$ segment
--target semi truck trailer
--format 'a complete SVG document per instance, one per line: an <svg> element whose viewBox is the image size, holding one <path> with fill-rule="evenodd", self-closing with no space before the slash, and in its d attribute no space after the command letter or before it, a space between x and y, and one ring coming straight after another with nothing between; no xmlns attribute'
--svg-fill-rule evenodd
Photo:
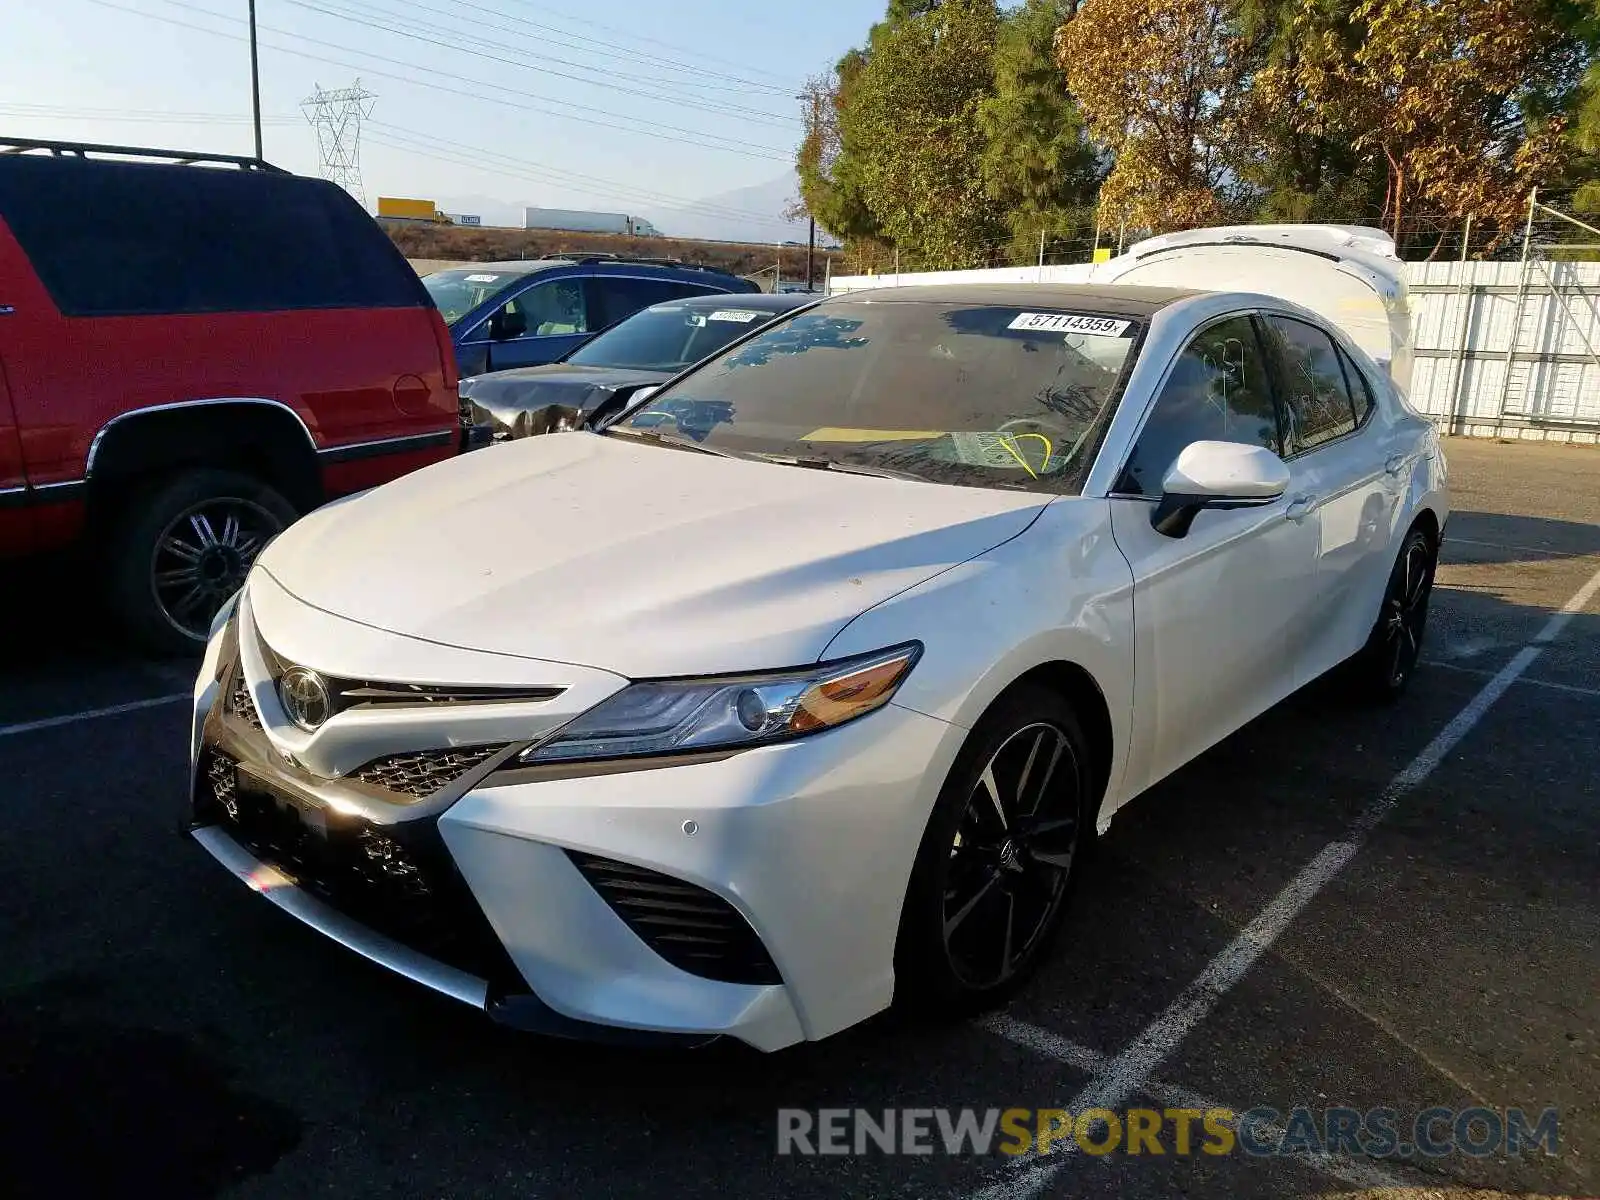
<svg viewBox="0 0 1600 1200"><path fill-rule="evenodd" d="M659 236L658 232L649 221L626 214L578 210L568 210L528 207L524 213L524 228L631 235L636 236Z"/></svg>

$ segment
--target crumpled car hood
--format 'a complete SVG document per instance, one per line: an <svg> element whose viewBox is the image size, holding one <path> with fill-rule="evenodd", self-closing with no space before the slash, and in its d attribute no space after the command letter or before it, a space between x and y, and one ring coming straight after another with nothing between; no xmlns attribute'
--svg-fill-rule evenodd
<svg viewBox="0 0 1600 1200"><path fill-rule="evenodd" d="M560 363L488 373L461 381L460 396L480 411L473 414L476 423L488 423L519 438L531 432L526 418L554 404L576 408L587 416L615 394L661 383L672 376L669 372L573 365Z"/></svg>
<svg viewBox="0 0 1600 1200"><path fill-rule="evenodd" d="M755 670L814 662L841 628L868 607L1022 533L1049 501L1049 496L866 477L701 454L621 437L574 432L527 439L449 460L313 513L276 538L257 565L303 603L383 630L458 647L600 667L636 678Z"/></svg>

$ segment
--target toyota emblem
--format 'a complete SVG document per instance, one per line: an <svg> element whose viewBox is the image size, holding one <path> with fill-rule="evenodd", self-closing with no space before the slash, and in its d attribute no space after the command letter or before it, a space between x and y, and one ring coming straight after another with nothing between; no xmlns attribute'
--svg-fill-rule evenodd
<svg viewBox="0 0 1600 1200"><path fill-rule="evenodd" d="M331 698L326 682L314 671L296 666L284 672L277 684L278 695L287 715L294 725L307 732L313 732L327 720L331 712Z"/></svg>

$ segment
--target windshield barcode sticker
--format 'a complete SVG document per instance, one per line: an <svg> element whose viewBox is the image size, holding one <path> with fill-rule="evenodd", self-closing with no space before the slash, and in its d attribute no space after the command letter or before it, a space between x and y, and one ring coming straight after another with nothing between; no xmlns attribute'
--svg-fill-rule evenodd
<svg viewBox="0 0 1600 1200"><path fill-rule="evenodd" d="M718 310L710 313L709 320L717 321L747 323L759 319L762 314L756 311L742 310Z"/></svg>
<svg viewBox="0 0 1600 1200"><path fill-rule="evenodd" d="M1132 321L1076 314L1023 312L1018 314L1008 325L1008 329L1017 330L1072 333L1108 337L1122 337L1131 326Z"/></svg>

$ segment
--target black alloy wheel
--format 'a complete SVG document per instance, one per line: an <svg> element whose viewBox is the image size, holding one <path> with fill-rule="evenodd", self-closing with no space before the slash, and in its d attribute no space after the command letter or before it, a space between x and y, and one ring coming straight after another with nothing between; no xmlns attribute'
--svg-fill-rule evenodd
<svg viewBox="0 0 1600 1200"><path fill-rule="evenodd" d="M950 846L944 891L943 928L945 951L954 974L969 987L982 989L1004 986L1022 965L1060 907L1077 848L1080 798L1076 786L1052 787L1059 768L1065 781L1078 779L1078 763L1064 731L1045 720L1020 727L1001 743L979 774Z"/></svg>
<svg viewBox="0 0 1600 1200"><path fill-rule="evenodd" d="M1043 963L1094 837L1093 798L1096 793L1090 748L1071 704L1059 692L1025 683L1004 694L974 727L949 773L930 816L908 883L896 949L896 1001L903 1006L943 1014L966 1013L993 1006L1017 989Z"/></svg>
<svg viewBox="0 0 1600 1200"><path fill-rule="evenodd" d="M1407 534L1388 580L1374 627L1363 650L1348 664L1356 695L1388 703L1402 695L1416 670L1423 641L1437 561L1437 548L1426 531L1415 526Z"/></svg>
<svg viewBox="0 0 1600 1200"><path fill-rule="evenodd" d="M1398 690L1408 680L1420 656L1434 572L1432 551L1425 537L1418 533L1409 537L1401 555L1398 572L1392 576L1385 595L1382 619L1388 687Z"/></svg>

